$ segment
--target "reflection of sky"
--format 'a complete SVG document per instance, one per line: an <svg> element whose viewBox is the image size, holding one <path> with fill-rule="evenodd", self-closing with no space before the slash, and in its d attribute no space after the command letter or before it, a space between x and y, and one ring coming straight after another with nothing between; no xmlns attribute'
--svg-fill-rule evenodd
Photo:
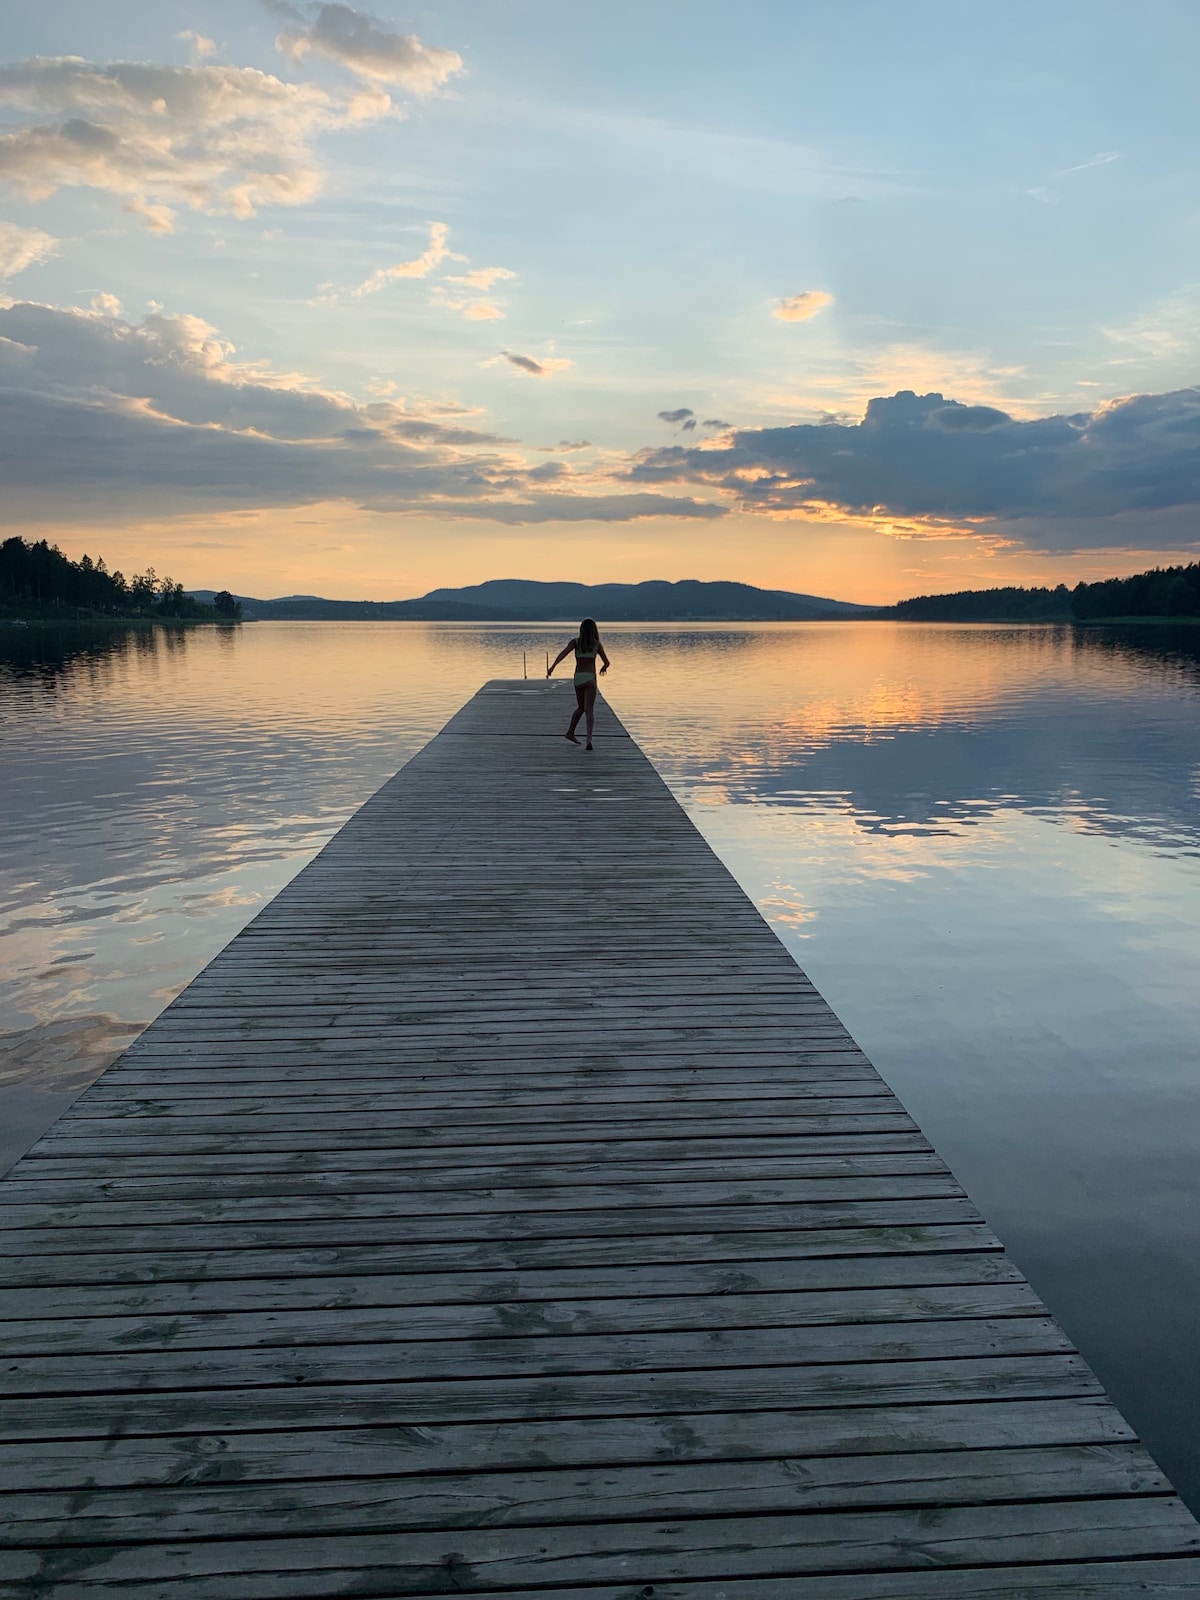
<svg viewBox="0 0 1200 1600"><path fill-rule="evenodd" d="M837 624L751 628L609 628L607 693L701 827L938 1145L1186 1492L1200 1497L1200 1397L1189 1374L1200 1303L1200 1063L1200 818L1197 797L1200 680L1195 651L1171 636ZM538 673L569 628L273 624L124 641L36 665L33 629L0 665L0 755L7 796L0 822L0 1003L9 1040L0 1075L53 1086L78 1082L81 1054L94 1066L175 993L375 788L487 677Z"/></svg>

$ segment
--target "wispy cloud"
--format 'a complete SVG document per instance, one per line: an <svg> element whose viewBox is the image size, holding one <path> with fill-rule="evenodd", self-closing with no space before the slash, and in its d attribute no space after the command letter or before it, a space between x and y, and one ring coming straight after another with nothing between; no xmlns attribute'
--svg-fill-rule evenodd
<svg viewBox="0 0 1200 1600"><path fill-rule="evenodd" d="M466 288L483 291L489 290L496 282L515 279L517 274L511 270L501 267L484 267L471 269L467 274L449 277L447 281Z"/></svg>
<svg viewBox="0 0 1200 1600"><path fill-rule="evenodd" d="M394 281L408 279L424 279L446 259L463 261L467 258L451 251L448 244L449 230L446 224L434 221L429 228L429 241L425 250L417 257L376 271L350 291L353 298L358 299L378 292Z"/></svg>
<svg viewBox="0 0 1200 1600"><path fill-rule="evenodd" d="M1051 176L1054 181L1065 179L1098 167L1106 166L1120 159L1120 152L1106 151L1080 162L1057 170ZM1057 191L1045 183L1028 187L1025 192L1028 196L1046 205L1056 205L1060 203L1060 197Z"/></svg>
<svg viewBox="0 0 1200 1600"><path fill-rule="evenodd" d="M431 292L429 302L432 306L461 314L467 321L482 322L505 319L505 312L497 302L484 298L466 298L450 294L439 286L435 286Z"/></svg>
<svg viewBox="0 0 1200 1600"><path fill-rule="evenodd" d="M1135 365L1148 362L1177 361L1200 356L1200 285L1191 284L1164 298L1125 323L1105 325L1101 331L1121 352L1115 362L1121 365Z"/></svg>
<svg viewBox="0 0 1200 1600"><path fill-rule="evenodd" d="M1086 160L1059 170L1054 175L1057 179L1069 176L1098 167L1110 164L1120 159L1120 152L1102 152Z"/></svg>
<svg viewBox="0 0 1200 1600"><path fill-rule="evenodd" d="M331 284L321 284L312 305L334 305L346 298L357 300L376 294L393 282L408 280L427 280L447 262L465 263L470 259L464 254L451 250L449 243L449 228L444 222L430 223L427 248L414 258L379 269L348 290L340 291ZM506 314L502 306L486 292L497 282L516 279L517 274L509 269L494 266L472 269L462 274L446 276L442 282L431 286L428 304L434 308L453 312L472 322L502 321Z"/></svg>
<svg viewBox="0 0 1200 1600"><path fill-rule="evenodd" d="M831 293L820 290L807 290L780 301L773 310L773 315L780 320L790 322L798 322L810 320L835 301Z"/></svg>
<svg viewBox="0 0 1200 1600"><path fill-rule="evenodd" d="M53 236L40 230L21 227L11 223L0 222L0 280L9 279L30 266L46 260L57 252L58 242Z"/></svg>

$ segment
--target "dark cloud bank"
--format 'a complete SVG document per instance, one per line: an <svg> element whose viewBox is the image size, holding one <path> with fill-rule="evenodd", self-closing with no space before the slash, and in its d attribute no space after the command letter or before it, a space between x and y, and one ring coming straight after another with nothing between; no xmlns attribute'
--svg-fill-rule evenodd
<svg viewBox="0 0 1200 1600"><path fill-rule="evenodd" d="M929 523L1001 534L1034 548L1184 547L1200 538L1200 387L1113 402L1092 413L1020 421L995 408L905 392L871 401L863 421L731 431L703 445L689 441L640 453L617 480L589 480L561 461L530 469L514 442L480 429L466 408L414 406L392 400L362 404L313 384L240 365L215 331L197 318L156 314L131 322L106 301L90 312L0 301L0 476L10 523L347 502L379 510L519 523L721 517L729 511L798 516L815 507ZM674 427L696 420L688 407L659 414Z"/></svg>
<svg viewBox="0 0 1200 1600"><path fill-rule="evenodd" d="M530 470L508 440L474 427L469 413L449 405L422 409L391 400L361 404L303 381L255 371L234 361L229 347L199 318L154 315L134 324L109 307L87 312L17 302L0 308L0 471L8 520L15 524L54 518L154 515L346 501L377 510L495 521L506 525L569 521L626 521L655 516L706 518L724 515L723 506L643 489L572 493L571 470L559 462Z"/></svg>
<svg viewBox="0 0 1200 1600"><path fill-rule="evenodd" d="M1159 395L1144 395L1108 404L1095 412L1020 421L991 406L961 404L938 393L919 396L910 391L871 401L861 423L836 422L739 431L715 447L672 446L643 452L629 474L642 485L688 484L726 491L744 511L802 514L806 507L833 506L859 515L878 511L900 518L1019 525L1024 542L1063 547L1124 543L1137 520L1152 517L1171 543L1187 544L1200 537L1200 387ZM1184 512L1173 520L1160 514Z"/></svg>

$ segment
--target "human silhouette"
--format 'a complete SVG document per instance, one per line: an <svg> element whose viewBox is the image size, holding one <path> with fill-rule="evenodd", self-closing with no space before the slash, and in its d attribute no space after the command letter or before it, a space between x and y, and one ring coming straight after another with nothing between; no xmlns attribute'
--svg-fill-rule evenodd
<svg viewBox="0 0 1200 1600"><path fill-rule="evenodd" d="M547 669L547 679L553 674L555 667L573 651L575 656L574 684L577 704L565 735L568 740L577 745L576 729L581 718L586 715L586 750L593 751L594 709L597 687L597 656L602 663L599 671L601 676L607 672L610 663L601 642L596 622L586 617L580 624L578 635L567 644Z"/></svg>

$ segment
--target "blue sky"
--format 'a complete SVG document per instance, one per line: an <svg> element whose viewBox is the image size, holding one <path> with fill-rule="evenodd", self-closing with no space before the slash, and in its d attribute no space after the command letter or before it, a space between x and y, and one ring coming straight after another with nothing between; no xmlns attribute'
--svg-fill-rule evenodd
<svg viewBox="0 0 1200 1600"><path fill-rule="evenodd" d="M556 578L731 577L860 599L1008 581L1067 581L1196 555L1200 408L1200 188L1193 82L1200 14L1188 0L984 7L948 1L581 6L464 0L412 12L331 5L43 1L6 20L0 75L0 370L10 514L18 527L132 566L153 558L190 584L383 596L502 575ZM956 402L872 407L906 389Z"/></svg>

